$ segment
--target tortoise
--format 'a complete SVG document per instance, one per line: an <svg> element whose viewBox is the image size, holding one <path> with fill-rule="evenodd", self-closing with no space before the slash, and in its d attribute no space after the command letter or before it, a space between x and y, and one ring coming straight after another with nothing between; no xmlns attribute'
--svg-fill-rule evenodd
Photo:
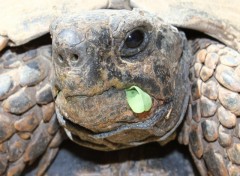
<svg viewBox="0 0 240 176"><path fill-rule="evenodd" d="M82 7L76 6L77 1L67 5L63 0L50 3L40 4L43 8L38 11L33 7L29 8L32 16L17 15L13 25L10 20L17 11L11 10L9 15L1 19L1 24L7 24L0 27L1 38L0 43L1 52L0 69L0 112L0 175L20 175L24 168L42 156L37 175L43 175L45 171L58 152L58 147L64 139L65 133L73 141L82 146L104 151L117 150L136 146L155 141L164 144L178 137L180 144L189 145L189 150L201 175L238 175L240 171L240 98L240 37L237 9L240 5L237 0L228 6L221 6L213 12L206 4L193 1L189 4L182 1L157 2L161 7L152 6L144 1L101 1L88 4L85 0L81 2ZM52 45L43 45L30 43L30 47L24 44L38 38L50 31L52 39ZM128 95L137 96L137 109L143 102L143 110L139 111L135 109ZM145 108L144 96L150 98L150 108ZM201 31L209 35L204 37L195 31ZM2 9L16 8L16 6L6 6ZM24 12L28 12L27 8L22 8ZM41 7L36 2L35 7ZM52 7L52 11L45 7ZM224 9L226 13L219 13ZM195 29L191 31L184 29Z"/></svg>

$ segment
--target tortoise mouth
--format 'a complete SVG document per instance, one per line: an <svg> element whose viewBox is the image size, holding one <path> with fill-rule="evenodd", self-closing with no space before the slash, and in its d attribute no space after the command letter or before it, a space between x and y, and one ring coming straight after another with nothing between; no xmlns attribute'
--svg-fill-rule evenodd
<svg viewBox="0 0 240 176"><path fill-rule="evenodd" d="M121 127L125 125L129 125L139 123L151 119L154 114L160 109L165 109L163 108L172 101L164 102L161 100L156 99L151 95L153 103L151 108L149 111L141 113L134 113L128 104L125 90L120 90L113 88L107 90L102 93L91 96L82 95L70 96L66 96L60 91L57 97L56 103L61 113L64 117L72 122L92 131L98 133L112 131Z"/></svg>
<svg viewBox="0 0 240 176"><path fill-rule="evenodd" d="M81 145L100 150L114 150L143 144L145 143L159 140L165 133L156 134L156 128L159 132L158 125L164 117L167 119L171 112L172 106L172 101L163 103L163 102L153 98L153 105L150 111L140 114L133 113L127 103L125 92L122 90L111 89L102 93L102 94L90 97L82 96L75 96L70 98L66 98L60 93L57 98L56 102L57 116L60 123L65 129L69 138Z"/></svg>
<svg viewBox="0 0 240 176"><path fill-rule="evenodd" d="M169 110L173 103L171 103L164 105L156 110L155 114L154 114L148 119L142 122L131 124L127 124L123 125L117 129L110 131L100 133L96 133L80 125L73 122L64 116L56 106L56 112L58 120L61 126L63 126L66 133L69 138L74 142L82 146L98 150L105 151L109 151L122 149L136 146L151 142L157 141L161 141L165 140L165 136L166 134L158 136L157 137L154 131L154 128L157 128L157 123L163 118L169 114Z"/></svg>

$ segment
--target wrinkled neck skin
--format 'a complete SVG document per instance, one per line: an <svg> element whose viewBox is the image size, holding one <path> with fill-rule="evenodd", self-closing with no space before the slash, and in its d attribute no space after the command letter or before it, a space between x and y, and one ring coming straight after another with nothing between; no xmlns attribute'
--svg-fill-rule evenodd
<svg viewBox="0 0 240 176"><path fill-rule="evenodd" d="M50 29L53 40L53 64L55 72L55 76L53 86L57 90L56 103L56 111L59 122L64 128L69 138L80 145L103 151L114 150L131 147L150 142L156 141L164 143L173 133L182 121L188 104L190 92L190 86L188 78L191 57L190 56L185 36L174 27L164 23L161 19L154 15L144 11L136 9L131 11L125 10L97 10L60 18L53 23ZM151 97L153 104L149 111L141 113L135 113L128 104L125 90L132 86L136 86L140 88ZM139 34L133 37L134 32Z"/></svg>

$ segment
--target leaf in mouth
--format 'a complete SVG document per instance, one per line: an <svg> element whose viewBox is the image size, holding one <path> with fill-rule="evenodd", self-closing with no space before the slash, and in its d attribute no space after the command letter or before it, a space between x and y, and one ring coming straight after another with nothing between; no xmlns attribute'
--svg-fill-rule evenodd
<svg viewBox="0 0 240 176"><path fill-rule="evenodd" d="M137 113L141 113L150 110L152 106L152 99L150 95L149 95L138 87L137 86L133 86L125 90L126 92L127 101L129 105L133 112Z"/></svg>

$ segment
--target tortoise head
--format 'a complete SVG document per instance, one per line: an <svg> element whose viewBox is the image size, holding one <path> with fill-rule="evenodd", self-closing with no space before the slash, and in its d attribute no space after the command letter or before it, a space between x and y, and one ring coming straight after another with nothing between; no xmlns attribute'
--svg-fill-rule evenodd
<svg viewBox="0 0 240 176"><path fill-rule="evenodd" d="M65 129L70 138L81 145L101 150L112 150L134 146L153 141L164 141L174 131L181 121L186 109L188 101L189 84L188 79L189 59L184 41L184 37L176 28L164 23L161 19L154 15L138 10L129 11L127 10L97 10L75 15L63 17L56 20L51 26L51 33L53 40L53 63L55 71L55 76L54 85L58 91L56 101L57 115L60 123ZM150 110L142 113L135 113L130 107L127 101L125 90L132 86L136 86L140 88L150 96L153 102Z"/></svg>

